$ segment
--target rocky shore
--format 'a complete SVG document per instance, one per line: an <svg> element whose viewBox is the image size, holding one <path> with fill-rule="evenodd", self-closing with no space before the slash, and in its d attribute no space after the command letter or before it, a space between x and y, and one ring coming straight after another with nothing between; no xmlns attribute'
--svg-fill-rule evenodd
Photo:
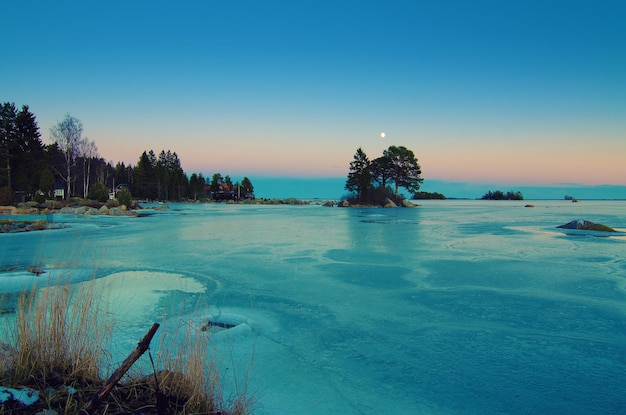
<svg viewBox="0 0 626 415"><path fill-rule="evenodd" d="M54 223L53 218L55 214L86 215L129 216L138 216L136 209L128 209L125 205L117 206L108 206L104 204L99 205L95 204L82 204L76 203L69 205L62 205L57 201L47 201L42 206L34 203L26 203L15 206L0 206L0 233L12 233L65 228L66 225L59 223Z"/></svg>

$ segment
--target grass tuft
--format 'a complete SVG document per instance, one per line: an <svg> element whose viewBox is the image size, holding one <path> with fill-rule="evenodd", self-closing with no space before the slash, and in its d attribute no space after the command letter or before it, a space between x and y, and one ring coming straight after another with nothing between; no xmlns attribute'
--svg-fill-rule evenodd
<svg viewBox="0 0 626 415"><path fill-rule="evenodd" d="M85 414L81 410L104 384L103 374L116 369L109 364L110 356L106 350L110 343L114 325L110 314L101 308L94 281L73 286L68 284L30 290L21 294L17 303L15 318L8 330L11 344L0 342L0 386L18 389L28 388L38 392L40 399L27 407L13 399L0 404L0 414L18 414L49 410L68 415ZM154 373L136 373L126 376L112 391L108 400L99 407L96 413L107 414L223 414L242 415L250 413L249 400L244 396L238 397L229 409L223 407L219 384L220 377L216 368L211 363L211 351L206 334L187 326L184 333L174 334L185 336L185 347L175 347L162 336L157 357L158 366L162 368Z"/></svg>
<svg viewBox="0 0 626 415"><path fill-rule="evenodd" d="M39 389L43 386L55 386L66 384L81 386L96 383L100 378L101 365L106 354L102 346L111 333L112 325L103 322L101 316L105 314L98 309L92 290L92 284L87 284L85 289L83 284L78 293L72 294L69 285L44 288L38 291L34 289L21 295L18 302L16 325L14 335L17 354L13 378L16 383Z"/></svg>

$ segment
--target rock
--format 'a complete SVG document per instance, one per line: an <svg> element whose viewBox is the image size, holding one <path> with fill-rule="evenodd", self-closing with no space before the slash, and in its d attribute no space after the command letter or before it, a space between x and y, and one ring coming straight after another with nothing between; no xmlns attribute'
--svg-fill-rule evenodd
<svg viewBox="0 0 626 415"><path fill-rule="evenodd" d="M47 272L43 270L35 267L29 267L28 266L27 271L37 276L39 276L44 273Z"/></svg>
<svg viewBox="0 0 626 415"><path fill-rule="evenodd" d="M15 214L17 210L18 209L14 206L0 206L0 214L5 214L3 215L10 214Z"/></svg>
<svg viewBox="0 0 626 415"><path fill-rule="evenodd" d="M384 208L394 208L398 206L391 200L387 198L384 205Z"/></svg>
<svg viewBox="0 0 626 415"><path fill-rule="evenodd" d="M585 220L575 220L565 224L557 226L557 228L566 229L581 230L585 230L607 232L618 232L612 228L602 224L598 224Z"/></svg>
<svg viewBox="0 0 626 415"><path fill-rule="evenodd" d="M343 207L350 207L350 203L346 200L342 202L340 206Z"/></svg>
<svg viewBox="0 0 626 415"><path fill-rule="evenodd" d="M403 199L402 202L403 207L413 208L419 206L415 204L406 199Z"/></svg>
<svg viewBox="0 0 626 415"><path fill-rule="evenodd" d="M536 207L532 204L526 204L525 207L528 208L533 208Z"/></svg>
<svg viewBox="0 0 626 415"><path fill-rule="evenodd" d="M34 207L28 207L23 204L21 204L23 205L13 212L15 214L19 214L34 215L39 213L38 209Z"/></svg>

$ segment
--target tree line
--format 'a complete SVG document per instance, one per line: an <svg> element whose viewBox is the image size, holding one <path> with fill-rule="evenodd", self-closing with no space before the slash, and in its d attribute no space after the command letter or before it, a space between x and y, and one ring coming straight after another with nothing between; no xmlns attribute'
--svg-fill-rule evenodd
<svg viewBox="0 0 626 415"><path fill-rule="evenodd" d="M180 160L176 152L162 150L158 155L152 150L142 152L135 167L119 161L114 165L100 156L95 141L83 136L83 126L81 121L69 114L50 129L51 144L44 145L36 119L26 104L19 111L13 103L6 102L0 105L0 204L12 204L16 199L41 201L55 197L55 189L63 188L63 198L77 196L85 198L102 199L121 185L131 191L134 198L156 200L169 200L200 199L207 196L205 189L210 186L211 191L228 195L234 198L244 194L250 197L254 191L252 184L246 176L241 182L233 183L229 176L224 177L217 172L209 183L201 173L193 173L189 178L182 168Z"/></svg>
<svg viewBox="0 0 626 415"><path fill-rule="evenodd" d="M371 161L359 146L350 165L345 188L356 194L355 202L363 204L382 204L386 198L399 200L399 188L403 188L412 193L417 193L423 180L421 176L421 168L417 159L412 151L403 146L392 146L384 150L382 156ZM387 185L392 182L395 187L394 191Z"/></svg>

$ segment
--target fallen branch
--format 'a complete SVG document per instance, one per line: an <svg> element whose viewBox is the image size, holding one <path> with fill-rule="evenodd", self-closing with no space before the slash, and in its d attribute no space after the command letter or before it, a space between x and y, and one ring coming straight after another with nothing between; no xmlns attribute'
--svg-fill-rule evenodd
<svg viewBox="0 0 626 415"><path fill-rule="evenodd" d="M159 327L159 323L154 323L150 329L140 341L134 351L128 356L117 370L113 373L105 384L92 398L88 404L83 407L81 411L91 415L97 408L100 403L107 398L113 388L130 368L148 348L152 339Z"/></svg>

